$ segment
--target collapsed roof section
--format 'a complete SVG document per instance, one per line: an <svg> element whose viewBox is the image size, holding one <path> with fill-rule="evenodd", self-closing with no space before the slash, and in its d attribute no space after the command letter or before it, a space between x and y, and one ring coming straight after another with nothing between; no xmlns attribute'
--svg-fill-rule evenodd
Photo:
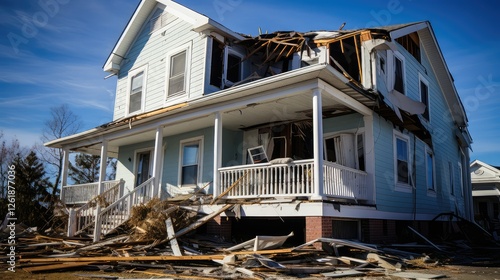
<svg viewBox="0 0 500 280"><path fill-rule="evenodd" d="M364 73L362 57L362 45L369 46L374 49L380 48L391 49L395 48L390 32L413 25L405 24L381 28L363 29L347 31L342 30L334 31L316 31L303 33L295 31L280 31L268 34L261 34L255 37L248 37L234 43L247 49L247 54L243 61L250 60L264 70L259 73L259 77L274 75L294 68L288 66L295 54L300 54L301 67L309 65L305 56L310 57L317 53L319 48L327 49L328 56L324 60L318 59L317 63L324 63L330 65L347 78L351 87L360 93L360 99L376 100L378 105L372 109L395 124L410 131L432 147L432 143L429 132L414 113L391 103L390 98L379 92L374 91L372 87L363 85L363 75L372 75L368 73ZM415 32L410 35L406 35L396 40L413 55L420 54L419 46L414 41L419 39ZM277 71L271 71L267 70L280 63ZM408 97L399 95L398 98L410 99ZM357 100L365 104L363 100Z"/></svg>

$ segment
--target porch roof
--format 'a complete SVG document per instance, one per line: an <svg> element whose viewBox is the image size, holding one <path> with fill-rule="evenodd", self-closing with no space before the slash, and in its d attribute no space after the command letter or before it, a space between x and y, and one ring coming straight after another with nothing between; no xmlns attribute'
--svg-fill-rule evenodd
<svg viewBox="0 0 500 280"><path fill-rule="evenodd" d="M340 91L346 95L338 100L353 109L363 114L371 114L371 109L376 103L377 96L370 92L359 89L356 85L352 85L346 77L329 65L325 64L319 64L301 68L236 86L208 95L182 103L110 122L89 130L45 143L45 146L59 148L65 147L74 150L90 153L97 153L99 149L96 145L106 139L110 139L122 137L127 134L132 135L139 133L144 138L144 132L151 131L151 139L154 139L154 129L160 125L165 125L157 121L168 121L169 131L175 131L175 124L194 119L205 118L197 122L196 126L190 129L208 127L214 124L212 119L206 117L217 111L232 112L258 105L254 100L264 100L275 93L285 96L295 95L307 92L314 88L333 89ZM132 132L132 127L136 128L140 126L142 132ZM108 148L110 154L118 153L117 149ZM234 123L232 128L242 128L240 123ZM335 104L329 101L323 103L324 107ZM225 125L231 125L229 117L227 123L225 120ZM300 102L300 98L296 97L295 103Z"/></svg>

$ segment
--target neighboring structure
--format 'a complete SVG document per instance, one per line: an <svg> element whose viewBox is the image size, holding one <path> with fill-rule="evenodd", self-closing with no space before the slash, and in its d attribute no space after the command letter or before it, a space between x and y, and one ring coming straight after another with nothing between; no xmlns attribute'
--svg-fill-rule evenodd
<svg viewBox="0 0 500 280"><path fill-rule="evenodd" d="M278 32L251 37L234 32L205 16L169 0L142 0L104 65L104 70L118 77L113 121L91 130L49 142L47 146L65 150L65 175L69 152L76 151L118 158L117 176L122 182L104 182L70 187L64 174L61 198L66 204L80 207L71 209L69 234L85 230L94 231L95 239L127 218L132 205L144 202L156 196L164 198L192 192L205 186L214 198L224 194L214 205L204 205L200 210L208 213L219 210L227 201L238 201L240 218L236 219L233 212L226 211L203 229L210 233L218 233L226 237L261 234L287 234L293 229L297 242L321 237L355 238L372 242L391 241L414 220L420 230L427 232L427 223L441 212L453 212L469 220L473 219L469 164L470 139L466 115L429 22L421 22L348 31ZM96 194L101 194L112 204L81 203L90 199Z"/></svg>
<svg viewBox="0 0 500 280"><path fill-rule="evenodd" d="M471 178L472 184L473 206L475 217L475 221L488 231L496 234L496 239L500 234L500 167L492 166L478 160L474 160L470 165Z"/></svg>

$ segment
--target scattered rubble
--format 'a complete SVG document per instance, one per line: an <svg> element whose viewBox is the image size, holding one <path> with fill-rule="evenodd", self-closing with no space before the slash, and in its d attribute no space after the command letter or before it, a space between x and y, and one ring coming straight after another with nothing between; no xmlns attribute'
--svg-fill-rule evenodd
<svg viewBox="0 0 500 280"><path fill-rule="evenodd" d="M141 274L143 278L158 277L173 279L274 279L310 277L324 279L361 276L436 279L447 275L425 273L427 269L449 264L499 266L500 262L499 244L476 225L451 214L443 214L437 217L441 222L448 220L445 233L439 240L423 235L410 226L416 242L401 244L368 244L351 240L328 238L321 238L293 247L282 248L292 234L281 236L259 236L239 244L225 242L215 237L196 234L195 229L234 205L228 204L212 214L201 217L196 211L183 206L185 200L171 201L152 200L145 205L136 206L131 217L125 226L96 243L88 236L65 237L61 235L48 236L40 234L30 227L16 226L16 246L17 268L32 273L47 273L59 271L73 271L81 278L118 279L105 273L126 272ZM8 249L8 231L2 233L2 266L6 266Z"/></svg>

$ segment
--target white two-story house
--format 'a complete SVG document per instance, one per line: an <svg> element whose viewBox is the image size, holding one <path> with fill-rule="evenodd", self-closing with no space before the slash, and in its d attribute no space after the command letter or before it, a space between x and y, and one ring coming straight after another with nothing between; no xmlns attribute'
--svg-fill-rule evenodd
<svg viewBox="0 0 500 280"><path fill-rule="evenodd" d="M239 204L237 212L225 211L202 229L211 234L220 234L226 237L285 234L294 231L297 243L321 237L354 238L371 242L394 240L409 223L428 233L428 222L440 213L451 212L472 220L472 206L469 161L470 136L465 112L429 21L365 29L309 32L278 32L251 37L242 35L195 11L169 0L142 0L122 33L104 65L104 70L118 79L113 120L94 129L46 143L50 147L62 148L66 154L61 199L70 207L70 234L92 229L97 241L107 230L111 220L118 224L126 220L133 205L157 197L164 199L194 192L200 189L212 195L213 200L201 206L200 211L208 213L217 211L229 203ZM70 152L81 152L116 158L118 162L116 176L122 181L67 186L67 169ZM107 197L109 204L84 203L98 194Z"/></svg>

